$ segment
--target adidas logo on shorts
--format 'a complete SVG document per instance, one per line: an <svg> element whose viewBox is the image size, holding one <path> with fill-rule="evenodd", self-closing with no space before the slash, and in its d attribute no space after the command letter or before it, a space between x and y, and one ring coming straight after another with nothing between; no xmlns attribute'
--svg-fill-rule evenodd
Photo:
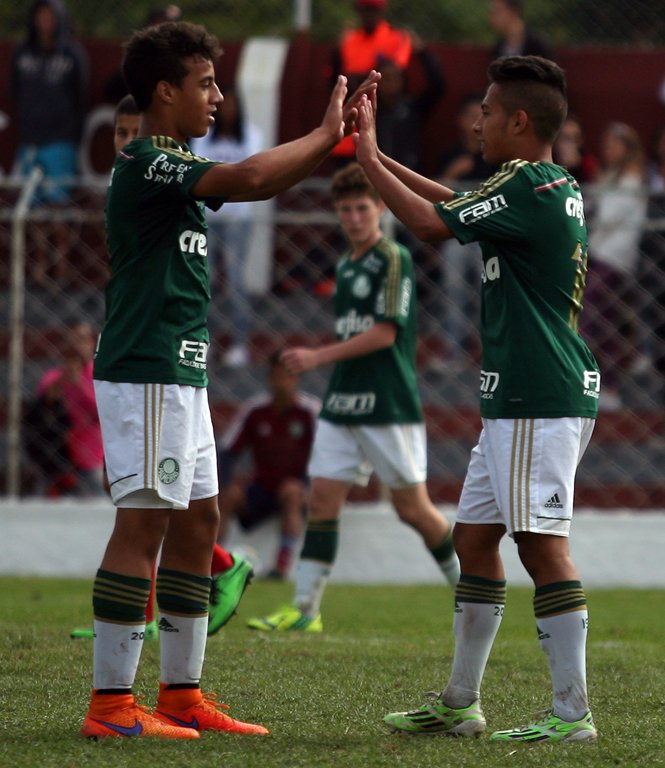
<svg viewBox="0 0 665 768"><path fill-rule="evenodd" d="M555 493L544 505L545 508L551 508L562 509L563 505L560 500L558 493Z"/></svg>

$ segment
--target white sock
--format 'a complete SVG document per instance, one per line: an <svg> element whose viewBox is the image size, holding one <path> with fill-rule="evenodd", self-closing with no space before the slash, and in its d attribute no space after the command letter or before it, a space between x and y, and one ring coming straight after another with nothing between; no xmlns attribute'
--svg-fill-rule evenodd
<svg viewBox="0 0 665 768"><path fill-rule="evenodd" d="M145 627L145 622L133 625L111 623L94 619L93 624L95 635L93 643L93 689L127 689L133 686L142 649Z"/></svg>
<svg viewBox="0 0 665 768"><path fill-rule="evenodd" d="M201 678L207 637L208 616L190 617L165 613L160 610L159 615L160 645L160 682L167 684L199 684Z"/></svg>
<svg viewBox="0 0 665 768"><path fill-rule="evenodd" d="M586 679L586 641L588 629L588 611L585 609L537 619L537 625L541 647L548 659L553 689L553 711L555 715L569 722L581 719L589 710Z"/></svg>
<svg viewBox="0 0 665 768"><path fill-rule="evenodd" d="M304 615L313 618L319 613L323 595L331 570L330 564L314 560L302 559L298 562L295 578L296 584L295 590L294 603Z"/></svg>
<svg viewBox="0 0 665 768"><path fill-rule="evenodd" d="M480 698L480 688L485 669L494 640L502 619L503 605L484 603L456 602L454 621L453 626L455 638L455 652L451 676L440 698L451 708L463 708Z"/></svg>

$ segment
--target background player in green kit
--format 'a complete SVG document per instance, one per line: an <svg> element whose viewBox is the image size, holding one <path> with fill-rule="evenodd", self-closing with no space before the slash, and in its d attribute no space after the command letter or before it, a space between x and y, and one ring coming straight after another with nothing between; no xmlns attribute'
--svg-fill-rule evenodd
<svg viewBox="0 0 665 768"><path fill-rule="evenodd" d="M249 619L249 626L263 631L284 630L321 631L320 602L337 552L339 515L353 484L367 485L373 469L390 490L392 503L401 519L418 531L451 585L458 583L459 564L453 548L451 526L430 501L426 486L426 439L421 404L416 383L415 356L417 335L414 272L410 254L402 246L384 236L379 223L385 207L360 166L354 163L335 174L332 183L332 195L339 220L352 249L337 264L335 304L337 342L317 348L291 348L281 356L290 371L303 372L332 362L336 363L322 405L308 471L311 481L307 529L297 569L294 603L265 618Z"/></svg>
<svg viewBox="0 0 665 768"><path fill-rule="evenodd" d="M577 183L564 169L552 163L552 144L567 111L565 74L555 63L536 57L510 57L497 60L489 67L489 84L476 127L485 160L501 169L478 189L463 196L408 171L377 151L371 99L361 105L357 157L388 206L421 240L434 241L455 237L462 243L479 241L483 254L481 329L483 355L480 382L482 430L477 447L473 449L458 509L454 539L462 570L455 597L455 654L452 673L444 690L430 703L412 711L387 715L384 720L393 729L401 732L476 735L486 729L479 692L485 666L503 614L506 588L498 544L506 532L515 540L521 561L535 583L534 609L541 646L548 658L553 688L552 709L525 727L495 732L491 739L506 741L595 741L596 734L587 699L585 650L588 621L586 599L568 547L576 468L591 437L601 384L597 365L578 332L587 265L587 236L582 199Z"/></svg>
<svg viewBox="0 0 665 768"><path fill-rule="evenodd" d="M202 730L266 735L264 726L239 722L226 715L215 698L201 693L200 682L206 643L211 556L218 528L216 452L206 388L207 316L210 299L204 207L218 208L223 202L266 198L304 178L323 160L356 115L352 106L342 107L346 93L345 78L339 78L320 126L304 137L236 164L221 165L190 154L186 138L206 134L221 96L214 79L214 62L220 52L216 40L201 27L180 23L167 23L135 32L126 47L122 74L142 116L139 137L126 146L116 161L107 198L106 217L111 276L106 291L106 318L95 361L94 376L111 495L117 508L116 522L93 587L94 630L93 691L81 734L90 737L126 737L197 738ZM154 713L136 705L132 689L142 647L151 567L161 546L156 588L160 631L160 689ZM376 74L370 76L360 91L375 89Z"/></svg>

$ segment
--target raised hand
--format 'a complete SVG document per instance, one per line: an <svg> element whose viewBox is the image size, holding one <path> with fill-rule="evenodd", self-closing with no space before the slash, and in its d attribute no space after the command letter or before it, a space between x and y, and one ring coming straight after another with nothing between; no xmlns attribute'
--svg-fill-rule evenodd
<svg viewBox="0 0 665 768"><path fill-rule="evenodd" d="M370 100L367 96L363 96L358 107L358 117L359 133L354 135L354 139L356 146L356 155L358 162L362 164L377 158L378 152L375 123L375 110Z"/></svg>
<svg viewBox="0 0 665 768"><path fill-rule="evenodd" d="M376 94L379 82L381 78L381 74L373 69L349 98L344 106L343 116L344 120L344 132L346 136L352 132L358 116L358 106L363 96L368 96L376 111Z"/></svg>
<svg viewBox="0 0 665 768"><path fill-rule="evenodd" d="M315 349L311 349L302 347L293 347L285 350L280 357L280 361L291 374L301 373L317 367L318 363Z"/></svg>
<svg viewBox="0 0 665 768"><path fill-rule="evenodd" d="M343 114L344 108L344 102L347 92L347 78L340 74L331 94L328 106L322 120L321 127L327 131L338 141L342 139L345 134L345 123Z"/></svg>

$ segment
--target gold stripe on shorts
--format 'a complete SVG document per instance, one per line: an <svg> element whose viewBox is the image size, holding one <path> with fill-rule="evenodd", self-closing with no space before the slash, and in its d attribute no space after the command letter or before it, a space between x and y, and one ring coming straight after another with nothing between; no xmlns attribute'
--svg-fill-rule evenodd
<svg viewBox="0 0 665 768"><path fill-rule="evenodd" d="M510 469L510 512L513 531L530 531L531 472L533 453L533 444L535 423L533 419L514 419Z"/></svg>
<svg viewBox="0 0 665 768"><path fill-rule="evenodd" d="M159 437L162 420L164 404L164 384L144 384L144 488L158 488L157 475L157 459L159 451Z"/></svg>

